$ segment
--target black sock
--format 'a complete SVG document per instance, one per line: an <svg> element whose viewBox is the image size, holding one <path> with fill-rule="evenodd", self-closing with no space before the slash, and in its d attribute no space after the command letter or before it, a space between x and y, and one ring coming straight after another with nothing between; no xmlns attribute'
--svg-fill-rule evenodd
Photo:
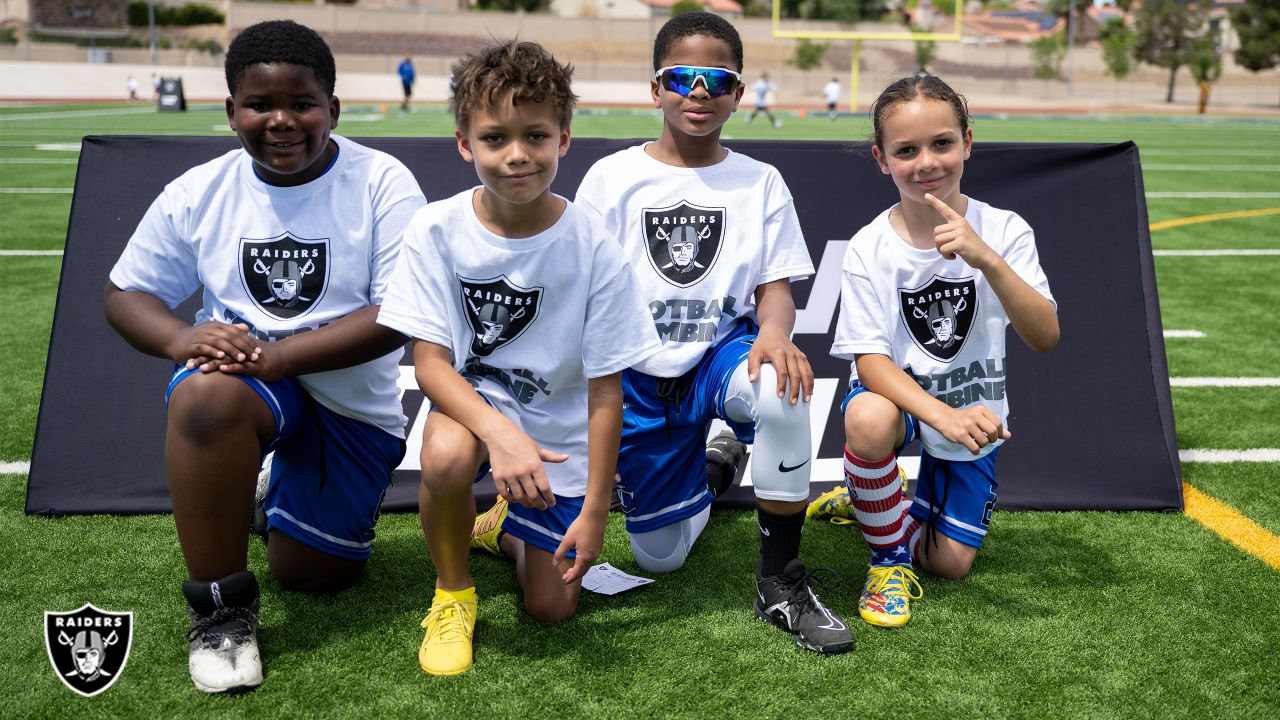
<svg viewBox="0 0 1280 720"><path fill-rule="evenodd" d="M758 573L760 578L781 575L788 562L798 557L805 514L803 510L791 515L777 515L758 508L758 519L760 530L761 547Z"/></svg>

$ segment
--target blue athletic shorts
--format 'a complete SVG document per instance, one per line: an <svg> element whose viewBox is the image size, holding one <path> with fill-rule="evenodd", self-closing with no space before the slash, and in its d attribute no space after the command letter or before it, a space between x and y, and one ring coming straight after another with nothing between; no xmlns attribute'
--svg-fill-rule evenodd
<svg viewBox="0 0 1280 720"><path fill-rule="evenodd" d="M932 522L938 532L965 545L977 548L982 546L997 497L998 484L995 478L995 462L1001 448L997 447L984 456L973 460L955 461L935 458L922 449L920 468L910 515L923 525ZM919 421L904 410L903 415L907 429L905 441L894 451L900 453L919 436ZM841 405L841 414L855 395L870 391L854 379L849 386L849 391Z"/></svg>
<svg viewBox="0 0 1280 720"><path fill-rule="evenodd" d="M356 560L368 559L382 498L405 451L405 442L378 427L335 413L314 400L293 377L270 383L250 376L234 375L249 386L264 400L275 418L276 430L265 452L274 451L271 477L264 505L269 528L279 530L305 544L329 555ZM199 372L177 366L166 391L166 403L174 388L184 379Z"/></svg>
<svg viewBox="0 0 1280 720"><path fill-rule="evenodd" d="M555 495L556 504L544 510L524 507L514 503L510 505L502 526L502 530L553 555L556 552L568 528L580 513L584 501L584 497L567 497ZM566 555L571 558L576 558L576 552L572 550Z"/></svg>
<svg viewBox="0 0 1280 720"><path fill-rule="evenodd" d="M714 500L707 486L705 451L706 438L711 420L718 417L726 422L744 444L754 441L754 425L729 421L724 412L725 392L730 376L739 365L745 363L756 335L753 322L741 319L722 340L710 348L696 367L680 378L657 378L628 369L623 372L624 415L618 467L621 480L619 491L629 533L649 532L694 516Z"/></svg>

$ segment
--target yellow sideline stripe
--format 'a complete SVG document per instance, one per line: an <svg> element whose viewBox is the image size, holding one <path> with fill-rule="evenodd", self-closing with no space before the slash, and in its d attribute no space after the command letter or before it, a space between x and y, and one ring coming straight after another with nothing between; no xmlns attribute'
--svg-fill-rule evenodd
<svg viewBox="0 0 1280 720"><path fill-rule="evenodd" d="M1273 208L1269 209L1257 209L1205 215L1170 220L1149 224L1149 230L1154 232L1160 230L1186 225L1229 219L1260 216L1276 214L1280 214L1280 208Z"/></svg>
<svg viewBox="0 0 1280 720"><path fill-rule="evenodd" d="M1185 481L1183 485L1185 513L1239 548L1260 558L1274 569L1280 571L1280 538L1233 508L1201 492Z"/></svg>

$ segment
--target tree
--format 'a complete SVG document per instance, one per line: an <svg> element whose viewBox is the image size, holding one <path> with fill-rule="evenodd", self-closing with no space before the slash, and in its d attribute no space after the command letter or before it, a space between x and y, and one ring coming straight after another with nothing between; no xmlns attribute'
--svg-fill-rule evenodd
<svg viewBox="0 0 1280 720"><path fill-rule="evenodd" d="M1257 72L1280 65L1280 0L1245 0L1244 5L1231 13L1231 22L1239 38L1240 46L1234 53L1234 58L1237 63L1251 72Z"/></svg>
<svg viewBox="0 0 1280 720"><path fill-rule="evenodd" d="M1193 10L1181 0L1151 0L1142 5L1136 16L1137 58L1143 62L1168 69L1169 75L1166 102L1173 103L1177 71L1191 60L1195 51L1194 42L1203 32L1205 18L1203 10Z"/></svg>
<svg viewBox="0 0 1280 720"><path fill-rule="evenodd" d="M1136 46L1136 38L1132 30L1126 26L1123 20L1118 18L1110 18L1101 30L1101 37L1103 56L1106 67L1105 72L1117 79L1122 79L1128 76L1133 70L1133 59Z"/></svg>
<svg viewBox="0 0 1280 720"><path fill-rule="evenodd" d="M697 12L705 10L702 0L679 0L671 7L670 16L673 17L690 12Z"/></svg>
<svg viewBox="0 0 1280 720"><path fill-rule="evenodd" d="M1208 102L1212 83L1216 82L1221 77L1222 69L1222 61L1218 33L1210 33L1196 40L1193 44L1193 51L1188 67L1199 88L1198 112L1204 115Z"/></svg>
<svg viewBox="0 0 1280 720"><path fill-rule="evenodd" d="M1035 77L1046 80L1054 79L1059 76L1066 49L1064 34L1060 32L1055 34L1034 39L1030 43L1033 65L1033 72Z"/></svg>
<svg viewBox="0 0 1280 720"><path fill-rule="evenodd" d="M936 49L936 42L931 40L915 40L914 45L915 57L918 71L927 72L929 65L934 57ZM916 33L925 33L930 31L927 28L912 26L909 28Z"/></svg>
<svg viewBox="0 0 1280 720"><path fill-rule="evenodd" d="M792 58L786 62L802 71L808 71L822 65L829 43L814 42L806 38L801 38L795 44Z"/></svg>

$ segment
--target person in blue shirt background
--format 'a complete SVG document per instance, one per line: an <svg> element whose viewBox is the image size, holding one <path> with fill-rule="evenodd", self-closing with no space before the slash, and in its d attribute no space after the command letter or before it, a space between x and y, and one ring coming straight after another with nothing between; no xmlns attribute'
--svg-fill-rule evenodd
<svg viewBox="0 0 1280 720"><path fill-rule="evenodd" d="M416 73L411 58L407 57L398 65L397 71L402 83L404 99L400 108L405 111L409 110L409 102L412 95L413 86L416 79Z"/></svg>

